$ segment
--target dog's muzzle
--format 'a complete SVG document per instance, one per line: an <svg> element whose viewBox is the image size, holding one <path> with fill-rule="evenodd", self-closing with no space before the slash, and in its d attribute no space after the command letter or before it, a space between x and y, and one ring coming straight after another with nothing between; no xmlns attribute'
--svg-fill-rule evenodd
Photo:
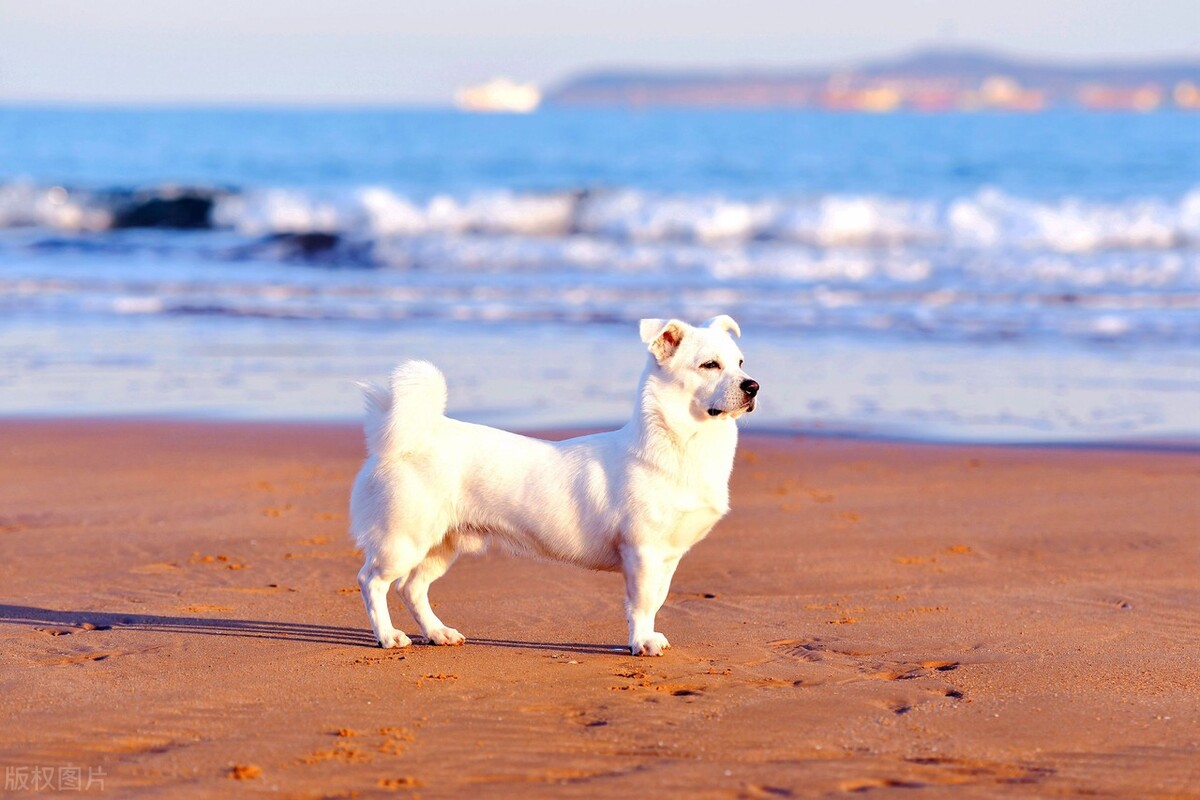
<svg viewBox="0 0 1200 800"><path fill-rule="evenodd" d="M751 379L746 379L739 386L746 398L744 403L737 410L743 410L748 413L754 411L756 406L756 396L759 392L760 386L758 382ZM716 417L730 410L729 409L709 408L706 413L711 417Z"/></svg>

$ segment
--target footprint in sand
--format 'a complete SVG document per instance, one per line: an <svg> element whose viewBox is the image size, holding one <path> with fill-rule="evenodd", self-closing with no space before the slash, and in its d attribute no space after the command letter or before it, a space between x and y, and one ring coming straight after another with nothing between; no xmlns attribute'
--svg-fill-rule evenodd
<svg viewBox="0 0 1200 800"><path fill-rule="evenodd" d="M35 630L51 636L61 636L72 635L76 631L68 628L36 628Z"/></svg>
<svg viewBox="0 0 1200 800"><path fill-rule="evenodd" d="M381 655L377 656L360 656L355 658L350 664L357 665L371 665L380 664L391 661L406 660L408 656L394 650L386 651ZM370 645L377 649L377 645Z"/></svg>
<svg viewBox="0 0 1200 800"><path fill-rule="evenodd" d="M961 786L1033 784L1053 774L1053 770L1032 765L980 761L933 756L922 756L903 759L911 768L919 771L915 777L926 785L944 785Z"/></svg>
<svg viewBox="0 0 1200 800"><path fill-rule="evenodd" d="M98 624L87 622L83 622L74 627L56 627L34 628L38 631L53 636L63 636L92 631L104 631L111 630L112 626L105 624Z"/></svg>
<svg viewBox="0 0 1200 800"><path fill-rule="evenodd" d="M68 654L42 662L47 665L61 665L82 664L94 662L103 662L115 657L120 657L151 652L161 649L161 645L139 650L78 652L74 654Z"/></svg>
<svg viewBox="0 0 1200 800"><path fill-rule="evenodd" d="M884 656L884 651L854 645L840 641L814 637L807 639L783 639L767 643L788 656L810 663L822 663L839 671L855 673L859 677L878 680L901 681L914 680L928 677L937 672L948 672L960 668L960 662L952 660L928 660L913 662L889 659Z"/></svg>
<svg viewBox="0 0 1200 800"><path fill-rule="evenodd" d="M298 763L305 765L313 765L331 761L338 761L350 764L370 763L373 759L371 755L362 751L356 746L348 742L340 741L331 749L316 751L309 755L298 759Z"/></svg>
<svg viewBox="0 0 1200 800"><path fill-rule="evenodd" d="M362 764L374 762L375 756L363 748L371 748L374 734L360 732L352 728L338 727L327 733L335 738L332 748L317 750L307 755L298 758L297 763L310 766L333 761L351 764ZM377 730L380 741L374 744L376 752L386 756L400 756L405 752L407 744L415 740L414 736L408 729L397 727L384 727Z"/></svg>
<svg viewBox="0 0 1200 800"><path fill-rule="evenodd" d="M767 798L790 797L796 796L792 789L784 787L765 784L750 784L745 787L744 796L751 798Z"/></svg>
<svg viewBox="0 0 1200 800"><path fill-rule="evenodd" d="M229 770L227 777L236 780L254 780L262 777L262 769L256 765L250 764L235 764Z"/></svg>
<svg viewBox="0 0 1200 800"><path fill-rule="evenodd" d="M406 728L395 726L380 727L377 732L381 736L394 738L410 742L415 741L415 735Z"/></svg>
<svg viewBox="0 0 1200 800"><path fill-rule="evenodd" d="M394 790L419 788L422 784L418 780L410 776L395 778L379 778L378 785L382 788Z"/></svg>
<svg viewBox="0 0 1200 800"><path fill-rule="evenodd" d="M844 792L863 793L876 789L908 789L923 788L927 785L918 781L889 778L866 778L844 782L840 787Z"/></svg>
<svg viewBox="0 0 1200 800"><path fill-rule="evenodd" d="M115 654L102 652L97 652L73 656L69 656L45 662L49 665L61 665L103 661Z"/></svg>
<svg viewBox="0 0 1200 800"><path fill-rule="evenodd" d="M198 552L193 554L189 561L191 564L204 564L219 567L224 567L231 570L238 570L245 569L248 565L242 562L236 560L225 554L209 555L202 555Z"/></svg>

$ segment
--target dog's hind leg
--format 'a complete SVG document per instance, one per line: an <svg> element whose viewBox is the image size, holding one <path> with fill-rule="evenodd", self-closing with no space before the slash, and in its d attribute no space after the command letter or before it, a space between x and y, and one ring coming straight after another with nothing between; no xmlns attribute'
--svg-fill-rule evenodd
<svg viewBox="0 0 1200 800"><path fill-rule="evenodd" d="M428 598L429 586L447 571L457 556L457 548L448 540L434 547L418 565L412 569L399 588L402 600L419 625L424 636L434 645L457 645L465 643L465 638L459 631L444 625L433 611Z"/></svg>
<svg viewBox="0 0 1200 800"><path fill-rule="evenodd" d="M358 581L368 616L376 639L382 648L403 647L411 644L410 638L393 627L387 604L387 592L392 583L404 573L382 570L377 562L372 564L369 560L358 573Z"/></svg>

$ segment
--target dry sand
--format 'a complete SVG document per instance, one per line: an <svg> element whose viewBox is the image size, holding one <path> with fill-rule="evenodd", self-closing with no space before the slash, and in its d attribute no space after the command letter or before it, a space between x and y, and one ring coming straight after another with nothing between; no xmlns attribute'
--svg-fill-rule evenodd
<svg viewBox="0 0 1200 800"><path fill-rule="evenodd" d="M929 446L747 436L738 455L731 515L683 561L659 624L675 646L664 659L627 656L619 576L496 556L462 560L432 591L440 616L469 636L464 648L375 649L354 582L359 563L345 533L347 496L361 457L360 433L353 427L79 421L0 424L0 693L0 768L16 783L36 768L78 768L111 796L265 794L300 797L349 796L781 797L862 792L873 794L1200 796L1200 456L1190 453ZM394 601L394 617L411 634L414 624Z"/></svg>

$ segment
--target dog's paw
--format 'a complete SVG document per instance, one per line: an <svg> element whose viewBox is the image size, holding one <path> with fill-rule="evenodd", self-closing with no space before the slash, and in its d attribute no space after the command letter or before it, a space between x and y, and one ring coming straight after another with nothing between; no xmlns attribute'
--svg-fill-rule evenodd
<svg viewBox="0 0 1200 800"><path fill-rule="evenodd" d="M427 636L431 644L438 645L461 645L466 641L465 637L457 630L449 627L442 627L428 631Z"/></svg>
<svg viewBox="0 0 1200 800"><path fill-rule="evenodd" d="M407 647L412 643L410 638L402 632L397 630L390 631L381 633L378 638L380 647L387 649L398 647Z"/></svg>
<svg viewBox="0 0 1200 800"><path fill-rule="evenodd" d="M633 656L662 656L665 650L669 649L670 645L666 637L662 634L658 632L654 632L648 636L631 641L630 649Z"/></svg>

